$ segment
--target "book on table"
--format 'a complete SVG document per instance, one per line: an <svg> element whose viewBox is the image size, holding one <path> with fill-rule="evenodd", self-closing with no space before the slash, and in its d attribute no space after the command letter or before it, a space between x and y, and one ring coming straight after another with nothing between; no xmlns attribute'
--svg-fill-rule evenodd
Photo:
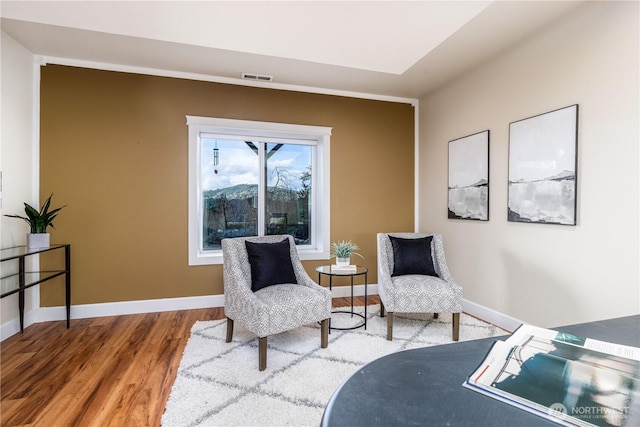
<svg viewBox="0 0 640 427"><path fill-rule="evenodd" d="M354 273L358 270L356 265L345 265L343 266L331 265L331 272L334 273Z"/></svg>
<svg viewBox="0 0 640 427"><path fill-rule="evenodd" d="M463 386L563 425L575 426L640 427L640 349L581 337L557 331L523 324L507 340L495 342L478 368L468 377Z"/></svg>

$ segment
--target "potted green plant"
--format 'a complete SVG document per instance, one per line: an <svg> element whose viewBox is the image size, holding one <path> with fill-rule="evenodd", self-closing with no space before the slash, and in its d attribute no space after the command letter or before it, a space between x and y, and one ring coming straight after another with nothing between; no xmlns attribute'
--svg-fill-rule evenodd
<svg viewBox="0 0 640 427"><path fill-rule="evenodd" d="M364 258L363 256L355 251L359 249L358 245L350 241L344 241L344 240L337 243L335 241L331 245L331 250L332 256L336 257L336 266L346 266L350 265L350 258L353 254Z"/></svg>
<svg viewBox="0 0 640 427"><path fill-rule="evenodd" d="M9 217L22 219L30 225L30 233L27 234L27 247L31 248L40 247L49 247L50 243L50 236L46 228L51 227L55 229L53 222L60 210L66 206L66 205L50 210L50 206L53 193L45 200L39 211L25 202L24 204L26 216L12 215L4 215Z"/></svg>

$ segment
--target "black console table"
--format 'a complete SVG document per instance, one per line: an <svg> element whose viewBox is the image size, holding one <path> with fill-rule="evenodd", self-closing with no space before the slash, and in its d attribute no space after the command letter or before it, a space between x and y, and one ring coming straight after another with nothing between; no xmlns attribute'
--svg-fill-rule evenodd
<svg viewBox="0 0 640 427"><path fill-rule="evenodd" d="M24 320L25 290L34 286L45 282L60 276L65 275L66 310L67 329L70 325L71 279L70 244L59 244L41 248L28 248L25 246L19 246L3 249L1 249L1 257L0 262L4 262L12 260L17 260L18 264L18 272L1 277L1 290L0 299L18 292L20 319L20 329L22 333L24 329ZM65 258L65 264L64 269L45 271L39 271L27 272L25 266L25 259L29 256L57 250L64 250Z"/></svg>
<svg viewBox="0 0 640 427"><path fill-rule="evenodd" d="M321 427L396 426L505 426L557 426L553 422L468 389L461 385L477 367L497 337L402 351L382 357L369 363L352 374L334 393L324 411ZM640 315L553 328L581 336L636 347L640 346Z"/></svg>

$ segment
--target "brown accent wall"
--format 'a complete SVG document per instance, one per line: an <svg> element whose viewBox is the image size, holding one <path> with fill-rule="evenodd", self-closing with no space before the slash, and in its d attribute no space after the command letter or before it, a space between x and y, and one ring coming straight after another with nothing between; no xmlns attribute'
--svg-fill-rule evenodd
<svg viewBox="0 0 640 427"><path fill-rule="evenodd" d="M51 65L46 65L41 71L40 187L42 200L54 191L54 205L67 204L57 220L52 235L52 242L69 242L72 246L72 304L83 304L223 294L222 266L188 266L188 141L186 115L278 122L332 127L331 154L331 241L349 239L359 244L365 259L357 262L370 267L369 283L376 283L376 232L412 230L414 222L414 108L408 104L278 90ZM46 307L64 304L64 290L61 282L41 288L41 304ZM305 261L306 269L315 277L314 267L330 261Z"/></svg>

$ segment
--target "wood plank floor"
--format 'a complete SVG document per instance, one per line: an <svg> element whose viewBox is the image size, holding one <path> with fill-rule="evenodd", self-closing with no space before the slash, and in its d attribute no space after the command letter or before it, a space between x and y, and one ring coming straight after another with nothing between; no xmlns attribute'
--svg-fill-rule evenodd
<svg viewBox="0 0 640 427"><path fill-rule="evenodd" d="M223 308L202 309L72 320L71 329L66 329L65 321L39 323L28 327L23 334L17 334L0 343L0 426L17 426L159 426L162 415L193 323L198 320L224 319ZM351 302L345 298L336 298L333 302L334 306L345 306ZM369 296L368 304L379 303L378 296ZM355 297L355 305L364 305L364 297Z"/></svg>

